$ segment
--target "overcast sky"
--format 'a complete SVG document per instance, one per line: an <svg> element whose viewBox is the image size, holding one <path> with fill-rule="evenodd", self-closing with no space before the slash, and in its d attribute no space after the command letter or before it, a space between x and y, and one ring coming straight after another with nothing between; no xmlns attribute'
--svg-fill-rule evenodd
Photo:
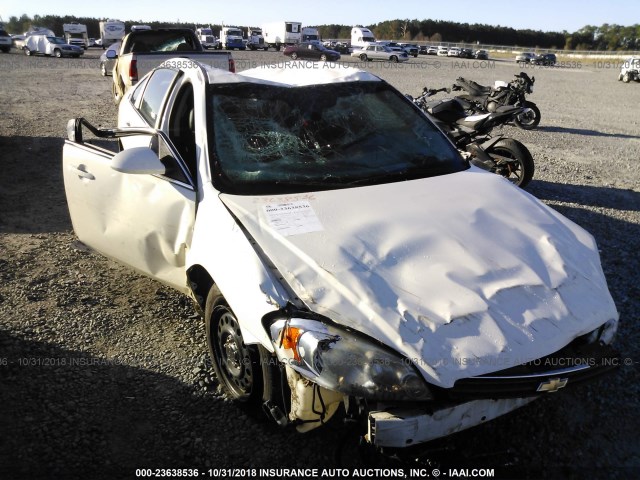
<svg viewBox="0 0 640 480"><path fill-rule="evenodd" d="M385 20L402 19L421 19L447 20L465 23L479 23L547 31L575 31L586 25L618 24L629 25L640 23L640 0L531 0L527 2L508 0L456 0L452 2L443 0L364 1L352 0L306 0L247 1L188 0L167 2L156 0L26 0L1 0L0 15L5 22L11 16L30 15L72 15L80 17L113 18L124 20L159 21L179 21L197 24L222 23L243 26L260 26L268 21L284 20L299 21L306 25L338 24L347 25L371 25Z"/></svg>

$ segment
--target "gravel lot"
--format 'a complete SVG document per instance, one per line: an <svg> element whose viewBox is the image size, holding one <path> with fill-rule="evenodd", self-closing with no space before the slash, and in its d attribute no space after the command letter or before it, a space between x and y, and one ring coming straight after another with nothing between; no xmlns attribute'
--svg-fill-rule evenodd
<svg viewBox="0 0 640 480"><path fill-rule="evenodd" d="M0 183L0 478L131 478L139 468L271 467L413 466L417 463L358 457L354 429L339 423L305 435L281 429L245 413L219 393L208 359L202 319L195 314L189 299L86 250L75 240L67 210L61 174L61 154L67 119L82 115L101 127L115 126L116 110L110 96L110 79L99 76L98 50L90 50L82 60L25 57L15 52L0 55L0 162L3 174ZM582 60L580 67L526 69L537 78L532 97L542 112L541 128L531 132L505 126L504 132L528 145L535 159L536 173L528 191L592 232L597 239L609 285L622 319L616 344L627 364L597 383L553 394L503 418L432 444L429 456L416 451L422 465L442 465L450 468L512 466L514 476L580 478L585 475L612 478L638 477L640 470L640 374L640 256L640 115L640 84L616 82L618 69ZM508 80L521 69L511 61L479 62L422 56L402 65L371 63L364 66L406 93L418 94L423 86L442 87L461 75L488 85L497 79ZM268 62L284 62L283 55L275 52L234 53L239 70Z"/></svg>

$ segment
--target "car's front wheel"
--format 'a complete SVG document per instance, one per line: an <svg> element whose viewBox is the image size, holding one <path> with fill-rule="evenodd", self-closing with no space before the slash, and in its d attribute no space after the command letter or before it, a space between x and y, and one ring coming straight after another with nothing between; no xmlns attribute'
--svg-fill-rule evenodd
<svg viewBox="0 0 640 480"><path fill-rule="evenodd" d="M365 54L361 54L360 57L359 57L361 61L366 62L367 60L367 55Z"/></svg>
<svg viewBox="0 0 640 480"><path fill-rule="evenodd" d="M298 57L297 53L295 52L294 52L290 55L291 59L296 60Z"/></svg>
<svg viewBox="0 0 640 480"><path fill-rule="evenodd" d="M327 56L326 54L322 54L320 57L320 60L324 62L328 61L327 60Z"/></svg>
<svg viewBox="0 0 640 480"><path fill-rule="evenodd" d="M280 393L280 389L276 388L279 383L278 370L275 366L268 351L260 345L246 345L243 338L239 322L234 313L216 286L214 285L208 294L205 310L206 334L213 367L217 378L224 392L231 398L248 405L257 406L272 398L276 393Z"/></svg>
<svg viewBox="0 0 640 480"><path fill-rule="evenodd" d="M55 49L54 52L54 54L56 58L60 58L62 57L62 53L61 50L57 49Z"/></svg>
<svg viewBox="0 0 640 480"><path fill-rule="evenodd" d="M630 81L630 75L628 73L624 73L622 77L622 81L625 83L629 83Z"/></svg>
<svg viewBox="0 0 640 480"><path fill-rule="evenodd" d="M391 56L390 60L394 63L398 63L398 57L396 56Z"/></svg>

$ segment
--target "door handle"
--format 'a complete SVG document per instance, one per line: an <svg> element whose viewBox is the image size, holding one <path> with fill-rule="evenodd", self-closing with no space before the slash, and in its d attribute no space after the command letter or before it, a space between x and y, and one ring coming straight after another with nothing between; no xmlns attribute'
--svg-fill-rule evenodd
<svg viewBox="0 0 640 480"><path fill-rule="evenodd" d="M81 164L82 165L72 166L72 168L78 176L78 178L90 180L95 180L95 176L86 170L86 166Z"/></svg>

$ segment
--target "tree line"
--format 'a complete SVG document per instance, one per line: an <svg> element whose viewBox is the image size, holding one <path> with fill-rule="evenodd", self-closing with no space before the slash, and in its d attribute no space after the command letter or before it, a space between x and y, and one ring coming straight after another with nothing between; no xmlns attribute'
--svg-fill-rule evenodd
<svg viewBox="0 0 640 480"><path fill-rule="evenodd" d="M427 43L449 42L456 43L506 45L523 47L574 50L640 50L640 24L625 26L604 24L600 26L586 26L575 32L548 32L482 24L473 24L427 19L421 20L397 19L382 22L369 26L376 38ZM99 23L101 19L71 16L37 15L33 17L23 15L19 17L13 16L5 24L5 29L11 33L23 33L37 26L52 29L57 35L62 33L64 23L76 22L87 25L89 37L99 37ZM351 26L332 24L317 26L323 39L349 39L351 34ZM156 28L168 28L172 27L195 28L195 24L183 22L138 21L124 21L127 31L134 25L144 24ZM221 25L211 24L214 32L221 30Z"/></svg>

